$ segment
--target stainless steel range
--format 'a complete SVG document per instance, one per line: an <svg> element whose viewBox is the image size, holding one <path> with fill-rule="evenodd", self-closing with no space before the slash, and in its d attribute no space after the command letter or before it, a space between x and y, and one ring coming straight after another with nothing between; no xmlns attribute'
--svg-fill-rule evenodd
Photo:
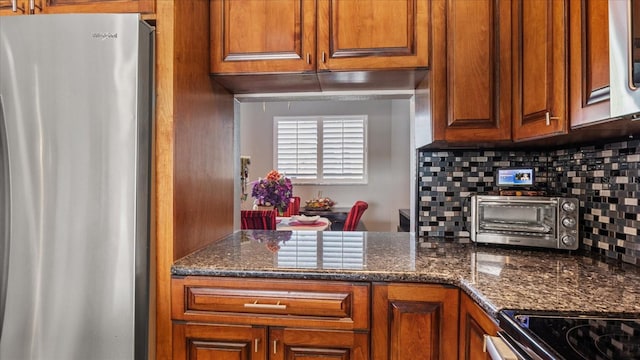
<svg viewBox="0 0 640 360"><path fill-rule="evenodd" d="M576 315L568 315L547 313L510 311L506 310L501 312L499 316L500 326L502 330L499 335L506 344L516 355L516 359L572 360L577 359L600 360L617 360L640 359L640 317L615 317Z"/></svg>

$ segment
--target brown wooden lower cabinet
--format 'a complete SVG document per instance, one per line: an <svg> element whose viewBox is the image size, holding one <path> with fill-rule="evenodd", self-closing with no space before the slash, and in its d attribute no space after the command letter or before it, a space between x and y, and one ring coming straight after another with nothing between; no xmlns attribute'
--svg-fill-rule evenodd
<svg viewBox="0 0 640 360"><path fill-rule="evenodd" d="M172 278L173 360L207 360L211 359L236 360L283 360L288 359L369 360L370 298L370 282L315 281L274 279L252 279L220 277L190 276Z"/></svg>
<svg viewBox="0 0 640 360"><path fill-rule="evenodd" d="M497 325L476 303L454 286L431 284L350 282L190 276L172 278L173 360L206 360L213 359L236 360L290 360L295 359L358 360L487 359L483 349L484 334L496 335Z"/></svg>
<svg viewBox="0 0 640 360"><path fill-rule="evenodd" d="M206 360L210 359L243 360L266 359L268 343L266 343L267 337L267 328L237 325L199 324L189 323L173 323L173 359Z"/></svg>
<svg viewBox="0 0 640 360"><path fill-rule="evenodd" d="M296 329L260 326L230 325L195 323L174 323L173 330L173 359L204 360L214 359L235 360L246 360L267 359L274 360L297 359L362 360L369 360L368 345L369 340L368 332L358 333L352 331L309 329Z"/></svg>
<svg viewBox="0 0 640 360"><path fill-rule="evenodd" d="M458 337L458 319L459 289L452 287L438 285L377 283L372 286L372 326L371 333L372 359L379 360L392 360L457 359Z"/></svg>
<svg viewBox="0 0 640 360"><path fill-rule="evenodd" d="M460 333L459 337L460 341L459 358L462 360L490 360L489 354L484 352L484 335L487 334L493 336L497 335L498 326L494 320L468 296L462 292L460 303Z"/></svg>
<svg viewBox="0 0 640 360"><path fill-rule="evenodd" d="M369 336L368 332L364 332L360 333L351 331L333 330L307 329L273 328L269 330L269 340L270 344L269 359L274 360L296 359L357 360L369 360Z"/></svg>

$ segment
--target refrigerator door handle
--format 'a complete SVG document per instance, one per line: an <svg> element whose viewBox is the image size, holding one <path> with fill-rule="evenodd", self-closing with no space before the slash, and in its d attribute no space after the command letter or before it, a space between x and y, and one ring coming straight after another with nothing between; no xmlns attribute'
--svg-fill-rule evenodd
<svg viewBox="0 0 640 360"><path fill-rule="evenodd" d="M10 243L10 193L9 161L8 146L8 136L2 95L0 93L0 339L2 335L7 295Z"/></svg>

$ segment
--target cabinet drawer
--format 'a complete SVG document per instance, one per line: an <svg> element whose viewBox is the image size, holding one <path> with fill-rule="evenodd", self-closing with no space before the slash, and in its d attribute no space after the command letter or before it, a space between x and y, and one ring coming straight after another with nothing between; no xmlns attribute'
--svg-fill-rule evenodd
<svg viewBox="0 0 640 360"><path fill-rule="evenodd" d="M183 278L175 277L172 280L172 319L194 321L220 321L244 324L261 324L290 326L301 324L340 329L368 329L369 297L369 285L364 283L294 280L276 280L229 278L192 276Z"/></svg>

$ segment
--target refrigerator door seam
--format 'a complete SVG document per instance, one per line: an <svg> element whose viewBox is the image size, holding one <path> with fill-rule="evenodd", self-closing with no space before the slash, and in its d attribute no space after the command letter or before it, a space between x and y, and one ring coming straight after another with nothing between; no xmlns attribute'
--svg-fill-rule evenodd
<svg viewBox="0 0 640 360"><path fill-rule="evenodd" d="M9 191L10 187L8 145L8 136L2 96L0 93L0 338L2 338L2 334L6 304L8 280L10 242L10 200Z"/></svg>

